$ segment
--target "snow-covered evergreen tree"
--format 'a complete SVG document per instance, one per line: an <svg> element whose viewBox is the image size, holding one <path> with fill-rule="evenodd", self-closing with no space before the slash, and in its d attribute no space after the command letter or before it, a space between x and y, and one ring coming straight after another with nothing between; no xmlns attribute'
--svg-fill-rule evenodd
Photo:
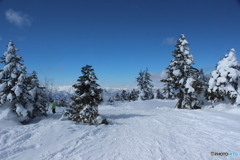
<svg viewBox="0 0 240 160"><path fill-rule="evenodd" d="M41 87L40 86L36 71L33 71L30 77L29 78L29 92L33 99L33 101L34 109L32 114L34 117L40 114L48 115L47 114L47 108L49 104L48 103L47 95L46 94L43 88Z"/></svg>
<svg viewBox="0 0 240 160"><path fill-rule="evenodd" d="M13 41L10 41L7 50L1 58L1 63L5 64L4 65L4 69L0 71L0 102L2 106L4 104L10 101L12 109L16 114L21 122L26 122L29 118L34 118L33 113L34 109L32 96L29 93L29 76L30 76L27 72L25 67L22 62L23 62L22 57L15 53L19 50L14 47L14 45Z"/></svg>
<svg viewBox="0 0 240 160"><path fill-rule="evenodd" d="M157 93L156 98L159 99L165 99L165 98L163 94L160 90L161 89L157 89Z"/></svg>
<svg viewBox="0 0 240 160"><path fill-rule="evenodd" d="M211 77L209 81L208 94L208 100L211 100L212 102L213 103L217 101L223 101L227 103L230 101L232 104L236 102L238 104L240 104L240 96L238 92L238 83L240 72L240 67L235 54L235 50L231 49L228 54L224 55L226 56L220 60L215 70L211 73Z"/></svg>
<svg viewBox="0 0 240 160"><path fill-rule="evenodd" d="M136 91L134 88L130 93L129 97L129 101L134 101L138 100L139 96L139 91Z"/></svg>
<svg viewBox="0 0 240 160"><path fill-rule="evenodd" d="M86 65L81 70L82 74L77 81L78 81L78 83L73 85L73 87L77 90L75 91L76 95L77 96L73 96L72 99L73 100L70 105L70 109L69 109L65 112L65 116L74 121L77 123L81 122L91 124L96 124L98 123L96 118L98 117L98 108L99 102L100 104L102 100L101 95L102 90L99 85L100 84L97 84L96 80L98 80L94 72L94 68L93 70L91 65Z"/></svg>
<svg viewBox="0 0 240 160"><path fill-rule="evenodd" d="M169 83L172 81L167 81L170 79L165 79L161 80L161 82L165 82L163 90L163 94L165 99L171 99L172 100L176 98L175 88L174 90L173 85L174 84Z"/></svg>
<svg viewBox="0 0 240 160"><path fill-rule="evenodd" d="M152 92L153 84L151 84L150 73L149 74L147 69L144 71L140 71L139 73L139 77L136 78L138 83L138 86L140 90L140 94L139 98L141 98L141 100L146 100L153 99L154 97L153 90Z"/></svg>
<svg viewBox="0 0 240 160"><path fill-rule="evenodd" d="M167 73L168 75L166 79L160 80L165 83L165 87L164 89L167 96L166 98L171 98L175 96L177 96L179 99L177 106L177 108L186 108L193 109L200 108L202 103L201 102L195 94L199 94L196 92L202 92L202 83L199 79L200 72L199 74L199 72L196 68L192 67L193 61L193 57L189 50L188 44L189 46L189 44L184 35L185 34L181 34L181 35L175 46L177 48L171 54L175 57L174 58L171 62L167 68Z"/></svg>
<svg viewBox="0 0 240 160"><path fill-rule="evenodd" d="M121 100L124 101L128 101L129 99L129 95L127 91L126 90L122 90L121 96Z"/></svg>
<svg viewBox="0 0 240 160"><path fill-rule="evenodd" d="M115 101L121 101L121 98L119 94L120 93L116 93L116 94L114 98Z"/></svg>
<svg viewBox="0 0 240 160"><path fill-rule="evenodd" d="M108 100L108 104L111 105L113 105L114 104L114 100L111 96Z"/></svg>
<svg viewBox="0 0 240 160"><path fill-rule="evenodd" d="M148 69L146 69L145 72L145 77L144 77L146 89L145 88L145 93L148 93L146 94L145 94L148 100L149 99L154 99L154 95L152 89L154 86L151 82L152 81L150 77L151 77L151 75L148 71Z"/></svg>

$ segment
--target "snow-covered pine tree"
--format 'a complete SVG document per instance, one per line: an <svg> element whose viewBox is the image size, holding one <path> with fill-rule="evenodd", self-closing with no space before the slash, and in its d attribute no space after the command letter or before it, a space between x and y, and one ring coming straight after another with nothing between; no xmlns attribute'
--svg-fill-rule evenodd
<svg viewBox="0 0 240 160"><path fill-rule="evenodd" d="M178 103L177 104L177 108L183 109L184 108L193 109L200 108L202 103L200 99L199 101L197 95L196 97L197 92L202 92L202 82L198 80L199 75L199 71L195 68L190 65L194 64L193 60L193 57L189 50L188 46L189 44L184 35L185 34L181 34L181 35L175 46L177 48L171 54L175 57L174 58L171 62L167 68L168 69L167 73L168 75L166 79L160 80L165 83L165 87L164 89L168 97L165 98L167 98L172 97L176 95L179 99Z"/></svg>
<svg viewBox="0 0 240 160"><path fill-rule="evenodd" d="M165 82L163 90L163 94L165 99L171 99L172 100L176 98L175 88L174 90L173 86L174 85L169 82L172 82L167 80L169 79L162 79L161 82Z"/></svg>
<svg viewBox="0 0 240 160"><path fill-rule="evenodd" d="M228 54L224 55L226 56L220 60L215 70L211 73L211 77L209 81L208 94L206 95L208 95L207 99L211 101L213 103L217 101L222 101L226 103L230 103L234 104L235 102L240 105L240 96L238 92L238 83L240 72L240 66L237 60L234 49L231 49Z"/></svg>
<svg viewBox="0 0 240 160"><path fill-rule="evenodd" d="M70 104L70 109L69 109L65 112L65 116L74 121L77 123L84 122L82 123L87 123L92 125L98 123L96 118L99 116L98 111L98 106L101 102L102 101L101 94L102 90L99 85L100 84L97 84L96 80L98 80L94 72L94 68L93 70L91 65L87 65L81 68L83 69L81 70L82 74L77 81L79 82L72 87L76 89L75 94L77 95L72 97L72 101Z"/></svg>
<svg viewBox="0 0 240 160"><path fill-rule="evenodd" d="M129 99L129 101L134 101L138 100L139 96L139 92L134 89L130 92Z"/></svg>
<svg viewBox="0 0 240 160"><path fill-rule="evenodd" d="M148 71L148 69L146 69L145 72L145 78L144 76L146 89L147 93L146 91L147 95L146 93L148 99L154 99L154 95L152 89L154 86L151 82L152 81L150 77L151 77L151 75Z"/></svg>
<svg viewBox="0 0 240 160"><path fill-rule="evenodd" d="M124 101L128 101L129 100L129 96L126 90L122 90L121 96L121 100Z"/></svg>
<svg viewBox="0 0 240 160"><path fill-rule="evenodd" d="M33 99L29 93L29 76L30 76L26 71L26 67L21 63L23 62L22 57L15 53L19 50L14 47L14 45L13 41L10 41L7 50L1 58L1 63L5 64L4 65L4 69L0 71L0 101L1 105L10 102L12 108L10 109L12 110L16 113L19 118L19 121L23 123L27 121L31 118L34 118L33 113L34 108L33 103Z"/></svg>
<svg viewBox="0 0 240 160"><path fill-rule="evenodd" d="M113 105L114 104L114 100L111 96L108 100L108 104L111 105Z"/></svg>
<svg viewBox="0 0 240 160"><path fill-rule="evenodd" d="M153 84L151 84L150 73L148 73L148 69L144 70L146 71L140 71L139 73L139 77L136 78L138 83L138 86L140 90L140 94L139 98L141 98L141 100L146 100L153 99L154 97L153 90L152 92Z"/></svg>
<svg viewBox="0 0 240 160"><path fill-rule="evenodd" d="M114 101L121 101L121 98L119 94L117 92L114 98Z"/></svg>
<svg viewBox="0 0 240 160"><path fill-rule="evenodd" d="M159 99L165 99L165 98L163 94L160 90L161 89L157 89L157 93L156 98Z"/></svg>
<svg viewBox="0 0 240 160"><path fill-rule="evenodd" d="M165 71L165 73L167 76L167 77L160 80L160 81L164 83L164 86L162 90L164 98L164 99L168 99L172 100L176 98L175 88L174 90L172 82L173 81L171 71L170 64L166 69L169 71Z"/></svg>
<svg viewBox="0 0 240 160"><path fill-rule="evenodd" d="M35 71L34 70L29 78L29 92L33 99L34 110L33 111L32 116L35 117L40 114L47 115L47 108L49 104L48 103L47 96L42 86L41 88L39 82L37 75L37 72Z"/></svg>

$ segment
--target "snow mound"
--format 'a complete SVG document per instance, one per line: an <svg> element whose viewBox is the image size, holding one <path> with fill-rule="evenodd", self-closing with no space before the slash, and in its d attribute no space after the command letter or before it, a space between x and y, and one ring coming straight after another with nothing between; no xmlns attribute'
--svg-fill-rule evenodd
<svg viewBox="0 0 240 160"><path fill-rule="evenodd" d="M0 109L0 128L2 128L4 126L21 125L15 113L13 113L12 108L12 104L10 103L6 103L6 104L1 106Z"/></svg>

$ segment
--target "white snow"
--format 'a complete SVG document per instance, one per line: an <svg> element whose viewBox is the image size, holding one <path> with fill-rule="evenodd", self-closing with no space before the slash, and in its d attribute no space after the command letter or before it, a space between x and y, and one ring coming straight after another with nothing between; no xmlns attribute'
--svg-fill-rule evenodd
<svg viewBox="0 0 240 160"><path fill-rule="evenodd" d="M10 92L7 96L7 99L10 103L12 101L13 97L11 93Z"/></svg>
<svg viewBox="0 0 240 160"><path fill-rule="evenodd" d="M21 105L23 104L17 103L15 104L16 108L16 111L18 115L22 115L24 117L28 116L27 115L27 110Z"/></svg>
<svg viewBox="0 0 240 160"><path fill-rule="evenodd" d="M37 87L34 87L33 89L29 91L29 93L34 99L36 97L37 91Z"/></svg>
<svg viewBox="0 0 240 160"><path fill-rule="evenodd" d="M184 45L182 46L187 45L189 44L187 40L185 38L183 41L182 39L181 45Z"/></svg>
<svg viewBox="0 0 240 160"><path fill-rule="evenodd" d="M13 79L17 77L18 76L14 73L11 73L11 78L13 78Z"/></svg>
<svg viewBox="0 0 240 160"><path fill-rule="evenodd" d="M16 86L11 90L14 90L14 92L17 97L21 95L20 94L22 93L22 91L21 87L17 86Z"/></svg>
<svg viewBox="0 0 240 160"><path fill-rule="evenodd" d="M192 64L193 63L192 59L187 59L186 62L188 64Z"/></svg>
<svg viewBox="0 0 240 160"><path fill-rule="evenodd" d="M79 97L82 98L86 96L86 93L84 93Z"/></svg>
<svg viewBox="0 0 240 160"><path fill-rule="evenodd" d="M4 91L7 85L7 83L4 83L0 84L0 92Z"/></svg>
<svg viewBox="0 0 240 160"><path fill-rule="evenodd" d="M161 100L150 100L148 101L140 101L120 103L116 106L103 105L99 106L99 113L110 121L109 125L90 126L83 124L77 124L68 120L60 121L61 113L64 108L57 107L57 114L49 113L49 117L42 117L42 119L37 119L29 125L21 125L7 118L10 112L6 112L6 108L0 107L0 158L6 160L26 160L30 159L39 160L211 160L225 160L240 159L240 129L239 125L240 119L240 108L235 106L219 104L210 110L210 106L200 110L180 110L174 108L177 101ZM239 154L236 156L211 156L210 152L232 152Z"/></svg>
<svg viewBox="0 0 240 160"><path fill-rule="evenodd" d="M87 79L85 82L85 85L88 85L90 83Z"/></svg>
<svg viewBox="0 0 240 160"><path fill-rule="evenodd" d="M9 61L15 56L13 54L7 54L5 61L7 63L11 62Z"/></svg>
<svg viewBox="0 0 240 160"><path fill-rule="evenodd" d="M191 86L193 86L193 82L196 81L194 79L190 77L191 78L188 78L186 82L185 87L186 88L188 89L188 93L194 93L195 91L195 89Z"/></svg>
<svg viewBox="0 0 240 160"><path fill-rule="evenodd" d="M181 74L180 70L178 69L176 70L174 70L173 73L175 76L180 76Z"/></svg>
<svg viewBox="0 0 240 160"><path fill-rule="evenodd" d="M9 73L11 68L12 64L13 63L8 63L10 64L5 65L3 69L6 73L7 72L9 71Z"/></svg>

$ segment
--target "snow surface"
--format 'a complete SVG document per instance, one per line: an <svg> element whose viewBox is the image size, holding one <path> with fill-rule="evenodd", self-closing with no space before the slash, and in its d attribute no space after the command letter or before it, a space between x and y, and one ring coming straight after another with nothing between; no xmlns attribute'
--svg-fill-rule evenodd
<svg viewBox="0 0 240 160"><path fill-rule="evenodd" d="M0 158L6 160L26 160L30 159L39 160L197 160L240 159L240 108L235 106L219 104L214 108L206 107L201 110L185 110L175 109L176 100L151 100L147 101L140 101L120 103L116 103L115 106L103 105L99 106L99 113L110 121L109 125L90 126L83 124L75 124L74 122L66 120L61 120L61 112L65 109L58 106L56 115L49 112L49 117L42 117L42 119L35 119L30 125L22 125L10 120L11 113L6 110L6 106L0 108ZM210 152L237 152L239 155L235 156L211 156Z"/></svg>

